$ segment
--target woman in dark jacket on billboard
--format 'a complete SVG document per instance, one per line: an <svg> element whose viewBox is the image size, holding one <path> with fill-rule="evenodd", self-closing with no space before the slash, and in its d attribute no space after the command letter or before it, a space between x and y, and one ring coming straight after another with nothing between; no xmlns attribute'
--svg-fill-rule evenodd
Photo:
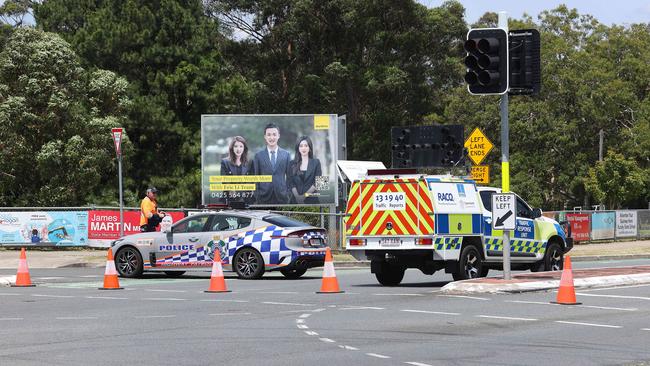
<svg viewBox="0 0 650 366"><path fill-rule="evenodd" d="M319 160L313 157L313 144L311 140L308 136L301 136L298 140L295 147L295 154L290 166L290 175L288 179L288 183L291 193L291 202L299 204L318 204L320 199L314 194L316 191L315 181L317 177L322 175L321 164Z"/></svg>
<svg viewBox="0 0 650 366"><path fill-rule="evenodd" d="M221 175L236 175L236 176L249 174L248 148L246 140L240 136L234 136L229 144L228 157L221 160ZM242 193L246 194L250 192L236 192L224 191L224 200L226 203L230 201L246 201L245 197L232 197L237 193Z"/></svg>

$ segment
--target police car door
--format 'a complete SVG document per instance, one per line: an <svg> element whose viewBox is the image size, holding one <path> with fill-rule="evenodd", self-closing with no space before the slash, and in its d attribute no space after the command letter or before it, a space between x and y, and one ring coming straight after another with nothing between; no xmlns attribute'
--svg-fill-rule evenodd
<svg viewBox="0 0 650 366"><path fill-rule="evenodd" d="M529 258L534 257L536 252L541 248L541 242L535 241L536 233L535 223L533 217L533 211L527 203L517 196L517 212L516 229L514 234L514 238L511 239L511 251L513 260L516 258Z"/></svg>
<svg viewBox="0 0 650 366"><path fill-rule="evenodd" d="M247 230L251 225L252 219L250 218L227 213L219 213L214 215L210 223L209 233L210 235L208 247L209 256L214 260L214 253L218 248L223 264L228 264L231 262L227 248L229 238Z"/></svg>
<svg viewBox="0 0 650 366"><path fill-rule="evenodd" d="M188 267L210 265L210 263L205 263L205 247L210 237L207 226L210 218L210 214L198 214L181 221L172 227L171 232L166 233L161 243L157 245L156 252L157 263L161 266Z"/></svg>

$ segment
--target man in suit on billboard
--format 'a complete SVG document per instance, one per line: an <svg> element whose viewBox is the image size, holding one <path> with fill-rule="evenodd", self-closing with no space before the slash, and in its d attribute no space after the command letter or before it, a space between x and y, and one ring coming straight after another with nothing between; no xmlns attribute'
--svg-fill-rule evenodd
<svg viewBox="0 0 650 366"><path fill-rule="evenodd" d="M264 182L256 183L255 199L257 204L287 204L289 201L289 191L287 185L287 177L290 165L290 156L289 152L279 147L278 143L280 136L280 130L278 126L272 122L265 126L264 134L264 138L267 144L266 148L256 153L253 162L253 175L272 175L272 182Z"/></svg>

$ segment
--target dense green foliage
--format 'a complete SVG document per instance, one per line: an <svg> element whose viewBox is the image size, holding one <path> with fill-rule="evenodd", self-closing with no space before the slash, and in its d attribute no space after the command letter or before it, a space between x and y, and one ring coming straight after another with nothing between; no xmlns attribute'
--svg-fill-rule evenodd
<svg viewBox="0 0 650 366"><path fill-rule="evenodd" d="M6 1L0 9L5 23L14 18L13 27L5 24L0 34L0 205L82 205L90 203L115 203L117 195L116 167L109 127L124 126L128 135L125 157L126 204L135 204L147 185L153 184L164 191L162 199L164 206L194 206L200 202L200 115L210 113L335 113L348 115L348 159L390 161L389 128L396 125L441 123L464 124L467 133L480 126L496 146L486 161L491 167L493 185L500 184L500 126L498 97L469 95L463 85L462 46L468 27L461 4L451 1L431 10L411 0L390 1L372 0L207 0L48 0L35 4L26 0ZM562 6L533 18L510 19L510 29L537 28L542 36L542 94L532 97L510 97L511 188L535 205L547 209L604 204L607 208L646 207L650 198L650 74L645 69L650 62L650 25L638 24L622 27L601 25L597 20ZM24 28L21 13L34 9L35 29ZM474 27L495 26L496 14L487 12ZM605 159L598 163L598 133L604 130Z"/></svg>

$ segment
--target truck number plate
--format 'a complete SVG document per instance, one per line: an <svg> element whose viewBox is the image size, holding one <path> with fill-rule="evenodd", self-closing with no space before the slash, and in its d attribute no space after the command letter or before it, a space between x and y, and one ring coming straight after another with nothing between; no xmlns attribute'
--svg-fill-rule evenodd
<svg viewBox="0 0 650 366"><path fill-rule="evenodd" d="M401 240L398 238L384 238L380 240L381 247L382 246L398 246L401 244Z"/></svg>

